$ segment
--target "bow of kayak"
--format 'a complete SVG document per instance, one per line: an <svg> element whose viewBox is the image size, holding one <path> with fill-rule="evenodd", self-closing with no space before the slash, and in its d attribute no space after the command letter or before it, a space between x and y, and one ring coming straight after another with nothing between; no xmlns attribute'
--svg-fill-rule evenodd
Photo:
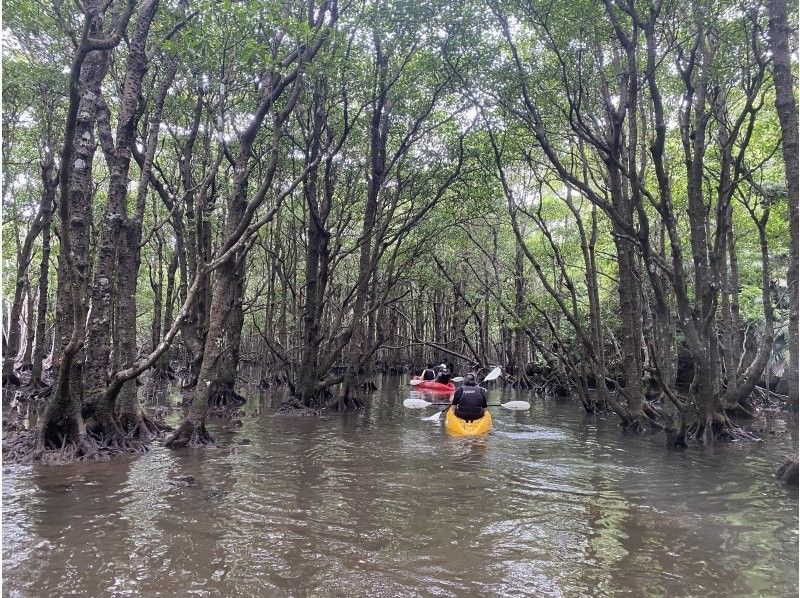
<svg viewBox="0 0 800 598"><path fill-rule="evenodd" d="M424 381L420 383L413 386L417 390L426 390L435 392L446 393L450 393L455 392L456 388L454 384L451 382L447 384L443 384L435 381Z"/></svg>
<svg viewBox="0 0 800 598"><path fill-rule="evenodd" d="M445 426L447 430L456 435L476 435L488 433L492 427L492 417L487 409L484 416L479 419L468 422L456 416L453 408L447 410L445 421Z"/></svg>

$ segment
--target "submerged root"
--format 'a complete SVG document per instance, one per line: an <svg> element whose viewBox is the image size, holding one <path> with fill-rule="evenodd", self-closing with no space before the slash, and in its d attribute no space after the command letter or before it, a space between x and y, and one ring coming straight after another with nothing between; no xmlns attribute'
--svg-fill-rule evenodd
<svg viewBox="0 0 800 598"><path fill-rule="evenodd" d="M198 448L214 444L214 440L206 429L204 423L196 424L189 420L185 420L181 425L165 442L165 446L169 448Z"/></svg>
<svg viewBox="0 0 800 598"><path fill-rule="evenodd" d="M754 419L757 415L755 410L748 409L748 407L740 403L733 407L725 407L725 411L726 415L730 417L734 417L740 419Z"/></svg>
<svg viewBox="0 0 800 598"><path fill-rule="evenodd" d="M96 447L112 454L130 453L137 454L141 454L146 453L149 449L147 442L138 438L134 438L126 434L122 426L114 419L109 418L101 423L94 420L87 420L88 437L94 441Z"/></svg>
<svg viewBox="0 0 800 598"><path fill-rule="evenodd" d="M360 410L365 408L366 404L359 399L351 397L341 397L330 402L327 406L328 409L339 412Z"/></svg>
<svg viewBox="0 0 800 598"><path fill-rule="evenodd" d="M794 487L798 487L798 475L799 471L797 454L794 454L787 459L779 468L776 473L779 480L788 486Z"/></svg>
<svg viewBox="0 0 800 598"><path fill-rule="evenodd" d="M127 438L135 440L147 441L157 437L164 432L173 431L172 427L158 421L151 417L142 410L139 414L133 415L124 414L120 416L120 427Z"/></svg>
<svg viewBox="0 0 800 598"><path fill-rule="evenodd" d="M638 414L628 414L622 418L621 424L625 432L636 434L664 430L665 426L659 421L660 415L653 407L648 404L643 404L642 412Z"/></svg>
<svg viewBox="0 0 800 598"><path fill-rule="evenodd" d="M128 453L139 454L143 454L149 451L148 439L142 440L127 436L124 432L120 431L119 433L102 439L100 446L114 454Z"/></svg>
<svg viewBox="0 0 800 598"><path fill-rule="evenodd" d="M525 373L523 372L519 377L513 378L512 385L514 388L521 389L529 389L534 387L535 385L534 381Z"/></svg>
<svg viewBox="0 0 800 598"><path fill-rule="evenodd" d="M171 366L168 366L164 368L155 368L151 373L150 379L156 381L172 381L176 379L177 375L175 371Z"/></svg>
<svg viewBox="0 0 800 598"><path fill-rule="evenodd" d="M306 406L303 402L296 398L291 398L282 402L277 412L278 415L293 416L319 416L324 410Z"/></svg>
<svg viewBox="0 0 800 598"><path fill-rule="evenodd" d="M237 408L246 403L246 399L231 389L224 389L222 390L212 391L209 397L208 404L213 407L233 408Z"/></svg>
<svg viewBox="0 0 800 598"><path fill-rule="evenodd" d="M3 433L2 450L4 462L11 463L32 463L35 457L37 446L37 433L33 430L26 430L21 427L6 428L6 420L2 423L4 428Z"/></svg>
<svg viewBox="0 0 800 598"><path fill-rule="evenodd" d="M687 439L687 420L685 410L682 410L675 413L666 412L664 429L666 436L666 447L674 449L683 448L687 448L688 444Z"/></svg>
<svg viewBox="0 0 800 598"><path fill-rule="evenodd" d="M13 386L21 386L21 380L14 371L10 372L7 372L2 375L2 384L4 387Z"/></svg>
<svg viewBox="0 0 800 598"><path fill-rule="evenodd" d="M742 419L752 419L756 417L758 409L750 399L744 399L746 400L741 400L732 404L724 404L724 413L729 417L734 417Z"/></svg>
<svg viewBox="0 0 800 598"><path fill-rule="evenodd" d="M638 434L646 432L648 430L647 419L646 417L634 417L632 416L627 418L623 418L621 424L624 431L633 434Z"/></svg>
<svg viewBox="0 0 800 598"><path fill-rule="evenodd" d="M687 431L687 438L697 440L704 444L709 444L717 440L727 440L731 441L742 440L758 440L758 438L732 422L724 412L709 415L704 418L699 418L689 425Z"/></svg>
<svg viewBox="0 0 800 598"><path fill-rule="evenodd" d="M46 465L57 465L66 464L76 461L107 461L117 452L114 448L87 435L81 435L72 439L65 436L60 436L57 442L52 440L46 440L41 432L34 430L21 430L21 431L5 435L3 441L3 459L9 463L21 463L28 464L36 462L40 462Z"/></svg>

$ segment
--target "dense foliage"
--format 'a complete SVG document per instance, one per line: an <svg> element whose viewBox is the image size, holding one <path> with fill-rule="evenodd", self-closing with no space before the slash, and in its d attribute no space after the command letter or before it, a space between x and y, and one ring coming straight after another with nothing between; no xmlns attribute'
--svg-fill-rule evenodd
<svg viewBox="0 0 800 598"><path fill-rule="evenodd" d="M282 3L243 1L88 0L81 7L10 0L5 3L3 136L4 382L29 389L40 416L29 430L21 421L7 431L5 449L11 458L61 460L140 450L165 428L139 402L135 379L180 380L188 407L184 423L166 439L170 447L213 443L204 425L209 409L242 404L237 374L247 362L264 366L262 384L286 386L285 410L356 409L369 402L367 375L374 371L406 372L432 360L450 359L458 370L501 364L508 383L576 396L588 412L610 409L628 430L664 429L670 445L748 436L735 422L769 403L797 406L797 119L793 77L796 21L783 0L757 2L663 0L427 2L395 1Z"/></svg>

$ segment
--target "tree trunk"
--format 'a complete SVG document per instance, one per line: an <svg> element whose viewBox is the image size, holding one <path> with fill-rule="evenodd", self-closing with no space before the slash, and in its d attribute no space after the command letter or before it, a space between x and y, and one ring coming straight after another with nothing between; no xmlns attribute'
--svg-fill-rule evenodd
<svg viewBox="0 0 800 598"><path fill-rule="evenodd" d="M387 78L388 66L388 57L383 54L380 42L376 37L375 47L377 68L376 97L373 103L369 133L370 149L370 164L366 202L364 207L358 275L353 306L352 332L347 359L348 367L344 381L341 401L346 405L351 404L357 408L361 406L361 401L351 398L367 344L367 328L365 320L371 280L374 272L373 250L376 242L373 238L378 214L378 204L379 194L386 176L386 155L389 117L387 104L388 98Z"/></svg>
<svg viewBox="0 0 800 598"><path fill-rule="evenodd" d="M20 381L15 372L15 361L20 349L20 342L23 331L23 324L21 319L23 302L26 298L28 281L28 271L33 255L34 242L43 228L44 212L48 209L44 207L48 199L46 191L44 192L39 209L27 233L21 249L17 257L17 264L13 300L9 315L9 330L7 342L4 348L4 352L2 372L2 380L4 384L20 385Z"/></svg>
<svg viewBox="0 0 800 598"><path fill-rule="evenodd" d="M236 265L234 260L229 260L218 268L212 296L212 310L197 384L193 390L187 418L164 445L170 448L197 447L213 443L213 439L205 428L205 421L212 399L220 395L225 390L220 386L218 365L229 348L225 346L226 330L238 299L236 280Z"/></svg>
<svg viewBox="0 0 800 598"><path fill-rule="evenodd" d="M135 213L130 217L125 219L118 266L117 335L119 342L119 369L132 367L138 354L137 343L137 307L136 300L141 257L142 229L150 176L156 151L165 98L176 73L177 63L173 62L167 68L157 93L148 129L144 159L140 168ZM134 378L121 385L118 398L106 391L105 400L112 403L116 398L115 413L120 427L127 437L142 440L147 440L168 428L153 421L142 408L137 397L136 382ZM161 338L154 338L153 342L156 346Z"/></svg>
<svg viewBox="0 0 800 598"><path fill-rule="evenodd" d="M27 299L26 304L26 309L24 318L25 324L25 328L27 335L25 347L23 354L21 367L22 371L28 371L32 369L32 353L35 340L34 306L36 298L31 287L30 283L26 283L26 290L25 295Z"/></svg>
<svg viewBox="0 0 800 598"><path fill-rule="evenodd" d="M95 149L94 127L100 106L100 88L108 67L108 50L88 51L88 37L101 38L103 29L99 2L91 0L86 5L87 23L70 72L70 91L59 177L60 186L59 213L61 248L59 255L58 302L56 327L58 343L57 351L60 356L54 387L43 414L38 433L35 458L43 458L47 449L59 449L59 459L90 458L97 456L97 445L88 437L81 411L80 377L81 372L77 357L84 340L86 309L85 297L89 266L88 252L90 231L89 222L92 191L92 166ZM127 11L120 23L125 23L131 14Z"/></svg>
<svg viewBox="0 0 800 598"><path fill-rule="evenodd" d="M140 113L138 109L142 83L147 65L146 43L150 27L160 0L149 0L139 11L131 41L122 93L115 141L109 139L106 154L110 176L107 205L100 235L96 271L91 295L92 303L92 317L88 325L85 370L85 393L83 413L89 431L98 436L115 441L122 436L115 414L115 407L106 393L112 341L113 301L118 298L119 280L114 281L119 257L117 250L127 218L127 191L130 180L129 169ZM103 122L100 134L110 135ZM132 360L133 356L125 355L120 362ZM125 272L133 278L137 272Z"/></svg>
<svg viewBox="0 0 800 598"><path fill-rule="evenodd" d="M42 251L39 274L38 291L38 307L36 313L36 343L32 360L31 386L36 387L41 385L42 369L42 363L44 358L46 341L45 336L48 306L50 247L52 214L57 186L57 174L53 157L51 153L43 168L43 182L46 196L43 201L42 228Z"/></svg>
<svg viewBox="0 0 800 598"><path fill-rule="evenodd" d="M768 27L775 86L775 102L782 133L782 147L786 176L789 211L788 215L790 238L789 263L787 281L789 293L789 329L787 334L789 342L789 363L784 375L786 390L789 396L788 408L793 411L798 411L798 361L800 354L798 340L800 320L800 295L798 287L798 262L800 258L800 239L798 201L798 161L800 157L798 150L798 123L797 104L794 94L795 84L791 68L792 56L789 44L791 30L794 25L789 20L786 0L770 0L768 5L769 13L769 23Z"/></svg>

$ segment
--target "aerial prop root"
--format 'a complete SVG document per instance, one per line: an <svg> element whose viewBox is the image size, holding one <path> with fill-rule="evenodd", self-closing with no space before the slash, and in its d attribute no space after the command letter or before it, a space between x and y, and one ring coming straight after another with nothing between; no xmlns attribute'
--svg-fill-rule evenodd
<svg viewBox="0 0 800 598"><path fill-rule="evenodd" d="M234 391L229 389L214 392L213 391L209 397L208 405L219 407L233 408L238 407L246 403L246 399Z"/></svg>
<svg viewBox="0 0 800 598"><path fill-rule="evenodd" d="M359 399L352 397L342 397L332 400L327 406L330 410L339 412L360 410L365 408L366 404Z"/></svg>
<svg viewBox="0 0 800 598"><path fill-rule="evenodd" d="M295 397L292 397L282 402L277 412L279 415L298 416L316 416L321 414L322 410L306 406L301 400Z"/></svg>
<svg viewBox="0 0 800 598"><path fill-rule="evenodd" d="M108 432L91 432L86 436L92 440L96 449L105 452L112 454L130 453L137 454L145 454L149 449L147 442L133 437L125 433L121 427L115 425L114 429Z"/></svg>
<svg viewBox="0 0 800 598"><path fill-rule="evenodd" d="M733 423L727 415L721 412L701 417L690 424L687 430L687 437L708 444L716 440L760 440L756 436L750 433Z"/></svg>
<svg viewBox="0 0 800 598"><path fill-rule="evenodd" d="M778 468L776 475L780 481L790 486L798 487L798 472L799 474L798 458L798 454L793 454Z"/></svg>
<svg viewBox="0 0 800 598"><path fill-rule="evenodd" d="M175 430L171 426L157 421L142 410L138 415L132 417L124 415L120 417L120 426L128 439L140 441L148 441L159 436L161 433Z"/></svg>
<svg viewBox="0 0 800 598"><path fill-rule="evenodd" d="M169 448L197 448L214 444L214 440L206 429L204 423L196 424L187 418L174 432L165 442L165 446Z"/></svg>
<svg viewBox="0 0 800 598"><path fill-rule="evenodd" d="M529 389L534 387L535 385L534 381L527 374L523 372L518 377L511 376L507 376L507 378L510 378L512 382L512 387L522 389Z"/></svg>

